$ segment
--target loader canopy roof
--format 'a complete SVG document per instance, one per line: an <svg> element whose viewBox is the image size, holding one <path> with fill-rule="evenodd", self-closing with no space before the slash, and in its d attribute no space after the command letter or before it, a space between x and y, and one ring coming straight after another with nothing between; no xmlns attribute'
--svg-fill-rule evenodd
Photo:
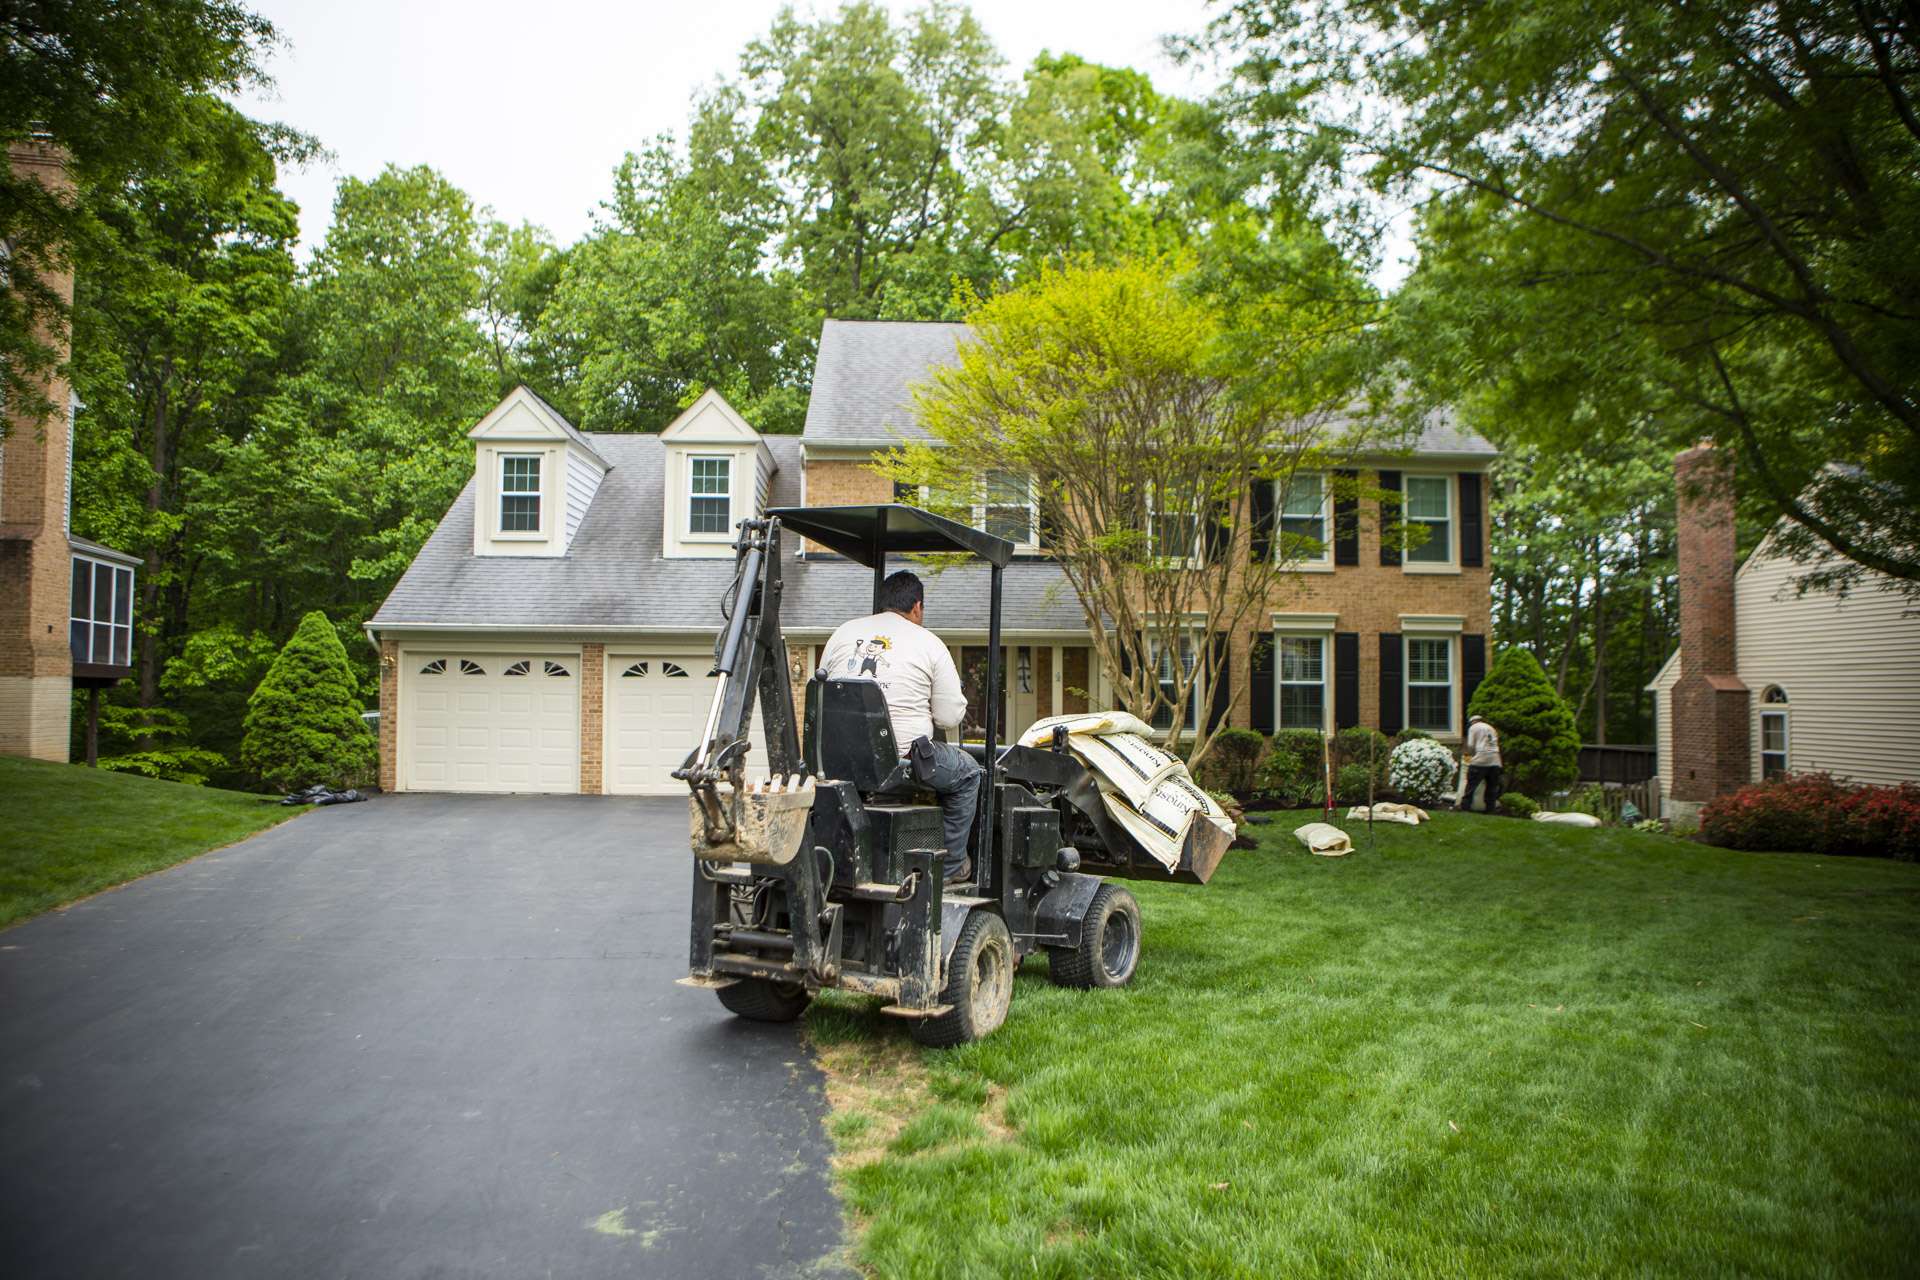
<svg viewBox="0 0 1920 1280"><path fill-rule="evenodd" d="M973 555L1003 568L1013 555L1012 542L914 507L898 504L773 509L766 514L779 519L784 526L869 568L881 564L888 553L960 553Z"/></svg>

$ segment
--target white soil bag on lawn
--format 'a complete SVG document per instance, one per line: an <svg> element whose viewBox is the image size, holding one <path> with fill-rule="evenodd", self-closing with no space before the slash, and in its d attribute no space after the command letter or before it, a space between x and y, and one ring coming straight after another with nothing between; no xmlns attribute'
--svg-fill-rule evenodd
<svg viewBox="0 0 1920 1280"><path fill-rule="evenodd" d="M1371 820L1378 822L1393 822L1416 826L1422 822L1430 820L1430 814L1415 805L1387 802L1373 804L1370 812L1368 806L1353 806L1347 814L1348 821L1368 821L1371 812Z"/></svg>
<svg viewBox="0 0 1920 1280"><path fill-rule="evenodd" d="M1093 772L1108 813L1148 854L1171 872L1176 869L1191 825L1199 820L1213 823L1231 841L1236 828L1216 802L1194 783L1184 763L1149 740L1152 728L1124 710L1052 717L1035 722L1019 739L1020 745L1042 750L1050 746L1056 726L1068 729L1068 749Z"/></svg>
<svg viewBox="0 0 1920 1280"><path fill-rule="evenodd" d="M1555 812L1543 810L1535 813L1532 820L1536 821L1585 828L1597 828L1603 825L1602 821L1593 815L1574 812Z"/></svg>
<svg viewBox="0 0 1920 1280"><path fill-rule="evenodd" d="M1343 856L1353 851L1349 837L1342 830L1325 823L1310 823L1295 829L1294 834L1310 852L1322 856Z"/></svg>

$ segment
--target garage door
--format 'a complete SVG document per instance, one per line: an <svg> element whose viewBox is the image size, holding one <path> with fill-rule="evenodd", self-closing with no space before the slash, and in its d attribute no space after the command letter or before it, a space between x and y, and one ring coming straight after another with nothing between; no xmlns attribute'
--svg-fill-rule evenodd
<svg viewBox="0 0 1920 1280"><path fill-rule="evenodd" d="M688 653L671 655L617 655L610 657L607 675L607 722L606 789L612 794L686 794L686 784L670 777L699 741L719 680L706 674L714 663L711 654ZM765 756L759 745L762 736L757 707L751 738L755 746L748 759L749 774L765 769Z"/></svg>
<svg viewBox="0 0 1920 1280"><path fill-rule="evenodd" d="M578 790L579 739L578 656L565 654L507 654L411 651L404 654L401 776L403 788L418 791L571 793Z"/></svg>

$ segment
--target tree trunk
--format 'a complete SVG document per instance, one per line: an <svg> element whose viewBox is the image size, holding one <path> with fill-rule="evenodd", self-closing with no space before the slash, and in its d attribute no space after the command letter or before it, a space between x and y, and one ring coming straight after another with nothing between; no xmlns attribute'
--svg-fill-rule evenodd
<svg viewBox="0 0 1920 1280"><path fill-rule="evenodd" d="M150 546L146 556L139 591L141 607L136 634L138 645L138 701L144 711L158 704L159 660L158 638L154 630L158 611L162 558L160 546ZM145 507L150 517L163 509L166 496L166 478L171 459L169 408L167 393L170 364L164 361L155 392L149 459L153 474L147 491ZM138 750L152 750L156 744L152 733L142 732L137 739Z"/></svg>

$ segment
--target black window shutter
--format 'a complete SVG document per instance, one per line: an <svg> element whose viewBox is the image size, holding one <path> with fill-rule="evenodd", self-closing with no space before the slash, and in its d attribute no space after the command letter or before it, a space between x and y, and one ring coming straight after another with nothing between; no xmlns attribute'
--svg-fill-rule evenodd
<svg viewBox="0 0 1920 1280"><path fill-rule="evenodd" d="M1275 484L1271 480L1256 478L1249 493L1249 505L1251 524L1251 558L1256 561L1267 559L1272 556L1275 525Z"/></svg>
<svg viewBox="0 0 1920 1280"><path fill-rule="evenodd" d="M1358 698L1359 684L1359 634L1354 632L1339 632L1334 635L1334 696L1336 729L1343 729L1357 726L1359 722Z"/></svg>
<svg viewBox="0 0 1920 1280"><path fill-rule="evenodd" d="M1359 564L1358 519L1358 499L1350 493L1345 496L1336 496L1333 506L1334 524L1333 539L1335 564L1339 566ZM1357 473L1352 471L1340 471L1335 473L1338 480L1347 486L1357 482Z"/></svg>
<svg viewBox="0 0 1920 1280"><path fill-rule="evenodd" d="M1213 633L1211 661L1213 665L1213 695L1207 723L1209 731L1217 730L1225 722L1231 703L1231 670L1229 636L1227 632L1220 631Z"/></svg>
<svg viewBox="0 0 1920 1280"><path fill-rule="evenodd" d="M1225 519L1227 512L1223 506L1214 503L1203 510L1202 546L1204 562L1211 565L1221 563L1231 539L1231 528Z"/></svg>
<svg viewBox="0 0 1920 1280"><path fill-rule="evenodd" d="M920 502L919 487L896 479L892 484L893 502L917 506Z"/></svg>
<svg viewBox="0 0 1920 1280"><path fill-rule="evenodd" d="M1039 546L1044 550L1057 550L1060 546L1060 512L1058 500L1043 494L1038 502L1038 520Z"/></svg>
<svg viewBox="0 0 1920 1280"><path fill-rule="evenodd" d="M1397 633L1382 633L1380 637L1380 727L1382 732L1389 735L1397 734L1403 726L1402 659L1402 636Z"/></svg>
<svg viewBox="0 0 1920 1280"><path fill-rule="evenodd" d="M1379 529L1381 535L1380 562L1383 566L1397 566L1401 564L1401 549L1390 537L1390 532L1397 531L1400 521L1400 504L1383 498L1381 502ZM1398 470L1381 470L1379 474L1379 485L1381 489L1398 493L1402 487L1401 474Z"/></svg>
<svg viewBox="0 0 1920 1280"><path fill-rule="evenodd" d="M1462 567L1482 567L1484 563L1483 546L1483 530L1482 481L1480 473L1464 472L1459 474L1460 512L1460 558Z"/></svg>
<svg viewBox="0 0 1920 1280"><path fill-rule="evenodd" d="M1250 655L1250 676L1249 695L1251 702L1251 726L1255 731L1270 736L1275 729L1275 643L1271 634L1255 635Z"/></svg>
<svg viewBox="0 0 1920 1280"><path fill-rule="evenodd" d="M1468 707L1477 688L1486 675L1486 645L1484 636L1476 634L1462 634L1461 640L1462 709Z"/></svg>

